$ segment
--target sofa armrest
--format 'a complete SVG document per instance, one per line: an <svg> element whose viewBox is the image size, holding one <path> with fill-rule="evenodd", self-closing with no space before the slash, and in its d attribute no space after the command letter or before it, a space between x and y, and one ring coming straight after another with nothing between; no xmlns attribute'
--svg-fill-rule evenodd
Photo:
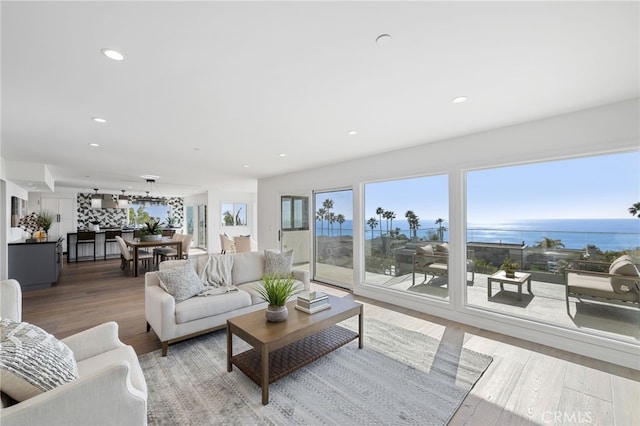
<svg viewBox="0 0 640 426"><path fill-rule="evenodd" d="M145 286L145 316L147 323L149 323L162 342L174 337L169 335L176 326L175 319L175 311L176 303L174 297L169 294L159 286L159 279L154 272L150 272L145 275L146 288Z"/></svg>
<svg viewBox="0 0 640 426"><path fill-rule="evenodd" d="M294 269L292 270L293 276L294 278L304 283L304 291L309 291L310 289L310 275L309 271L303 270Z"/></svg>
<svg viewBox="0 0 640 426"><path fill-rule="evenodd" d="M20 284L14 279L6 280L0 281L0 318L4 318L9 319L15 322L22 322L22 294Z"/></svg>
<svg viewBox="0 0 640 426"><path fill-rule="evenodd" d="M107 322L60 340L64 343L71 349L77 362L126 345L119 340L118 333L118 324L115 322Z"/></svg>
<svg viewBox="0 0 640 426"><path fill-rule="evenodd" d="M131 367L129 362L122 360L109 365L95 374L74 380L61 386L0 410L0 421L1 426L28 425L34 426L41 425L122 425L126 424L147 425L147 406L145 393L133 387L130 378Z"/></svg>

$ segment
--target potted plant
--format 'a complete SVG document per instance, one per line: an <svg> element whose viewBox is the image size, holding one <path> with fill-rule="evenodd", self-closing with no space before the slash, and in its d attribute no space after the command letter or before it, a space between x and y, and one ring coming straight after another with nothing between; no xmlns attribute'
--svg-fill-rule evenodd
<svg viewBox="0 0 640 426"><path fill-rule="evenodd" d="M146 221L144 226L140 229L141 239L143 241L158 241L162 239L162 230L159 225L160 221L157 220Z"/></svg>
<svg viewBox="0 0 640 426"><path fill-rule="evenodd" d="M45 237L51 227L54 219L54 214L48 211L44 210L39 214L38 221L38 226L44 231L45 235Z"/></svg>
<svg viewBox="0 0 640 426"><path fill-rule="evenodd" d="M291 296L299 290L298 286L295 283L294 278L290 276L286 277L278 275L273 275L265 274L262 279L263 286L256 286L255 289L261 298L269 304L265 314L268 321L273 322L281 322L287 319L288 313L286 303Z"/></svg>
<svg viewBox="0 0 640 426"><path fill-rule="evenodd" d="M501 266L501 269L505 271L505 276L508 278L515 278L515 272L520 266L520 264L514 261L509 258L505 258Z"/></svg>
<svg viewBox="0 0 640 426"><path fill-rule="evenodd" d="M171 212L169 210L167 213L167 218L165 219L165 223L167 227L172 228L177 227L177 219L169 213Z"/></svg>

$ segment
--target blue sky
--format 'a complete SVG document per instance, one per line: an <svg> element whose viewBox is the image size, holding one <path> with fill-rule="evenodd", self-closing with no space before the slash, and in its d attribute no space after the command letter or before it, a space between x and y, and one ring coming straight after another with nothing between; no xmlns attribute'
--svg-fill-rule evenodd
<svg viewBox="0 0 640 426"><path fill-rule="evenodd" d="M632 219L627 209L634 203L640 201L640 152L625 153L474 171L467 172L467 220L471 223L482 223L534 219ZM403 221L406 210L413 210L425 225L439 217L445 218L448 223L448 179L446 175L433 176L367 184L365 188L365 219L378 216L374 213L377 207L396 212L394 227L397 220ZM325 198L334 199L334 213L343 213L348 220L352 218L352 197L351 190L317 194L317 210Z"/></svg>

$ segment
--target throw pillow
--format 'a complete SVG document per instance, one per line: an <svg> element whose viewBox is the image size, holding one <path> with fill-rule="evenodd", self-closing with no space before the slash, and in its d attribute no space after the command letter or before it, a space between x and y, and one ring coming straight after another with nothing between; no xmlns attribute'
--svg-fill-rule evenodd
<svg viewBox="0 0 640 426"><path fill-rule="evenodd" d="M436 252L444 254L448 254L449 250L449 244L447 243L441 243L443 244L438 244L436 247Z"/></svg>
<svg viewBox="0 0 640 426"><path fill-rule="evenodd" d="M640 273L634 264L629 260L616 261L610 270L610 273L620 275L635 277L639 277L639 279L635 281L628 279L624 279L613 277L610 278L610 282L613 288L614 292L621 294L629 292L632 288L640 283Z"/></svg>
<svg viewBox="0 0 640 426"><path fill-rule="evenodd" d="M177 303L192 297L205 290L204 285L191 264L184 265L186 266L172 268L160 271L155 271L160 280L160 285L164 290L175 298Z"/></svg>
<svg viewBox="0 0 640 426"><path fill-rule="evenodd" d="M283 277L290 276L292 275L293 250L286 252L278 252L269 250L265 250L265 275L275 275Z"/></svg>
<svg viewBox="0 0 640 426"><path fill-rule="evenodd" d="M421 246L416 247L416 254L423 255L431 255L431 257L434 253L433 247L430 245L425 245L427 246L419 247Z"/></svg>
<svg viewBox="0 0 640 426"><path fill-rule="evenodd" d="M79 373L73 353L68 346L37 326L24 322L14 322L8 319L1 319L0 324L0 348L0 390L19 402L60 386L77 378Z"/></svg>

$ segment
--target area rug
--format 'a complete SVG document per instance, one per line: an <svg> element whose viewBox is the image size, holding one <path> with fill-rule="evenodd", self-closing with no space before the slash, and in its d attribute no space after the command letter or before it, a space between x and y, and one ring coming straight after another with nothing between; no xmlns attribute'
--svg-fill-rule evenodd
<svg viewBox="0 0 640 426"><path fill-rule="evenodd" d="M348 344L294 373L270 385L268 406L261 405L261 389L236 368L230 373L226 371L226 334L223 330L169 346L168 357L162 358L160 350L139 357L148 387L148 421L150 425L297 425L345 424L390 425L405 424L428 425L446 425L470 390L492 361L491 357L468 350L451 347L423 334L407 330L372 319L366 319L364 328L365 342L363 349L358 349L357 340ZM250 347L234 336L234 354ZM355 318L340 324L356 330Z"/></svg>

